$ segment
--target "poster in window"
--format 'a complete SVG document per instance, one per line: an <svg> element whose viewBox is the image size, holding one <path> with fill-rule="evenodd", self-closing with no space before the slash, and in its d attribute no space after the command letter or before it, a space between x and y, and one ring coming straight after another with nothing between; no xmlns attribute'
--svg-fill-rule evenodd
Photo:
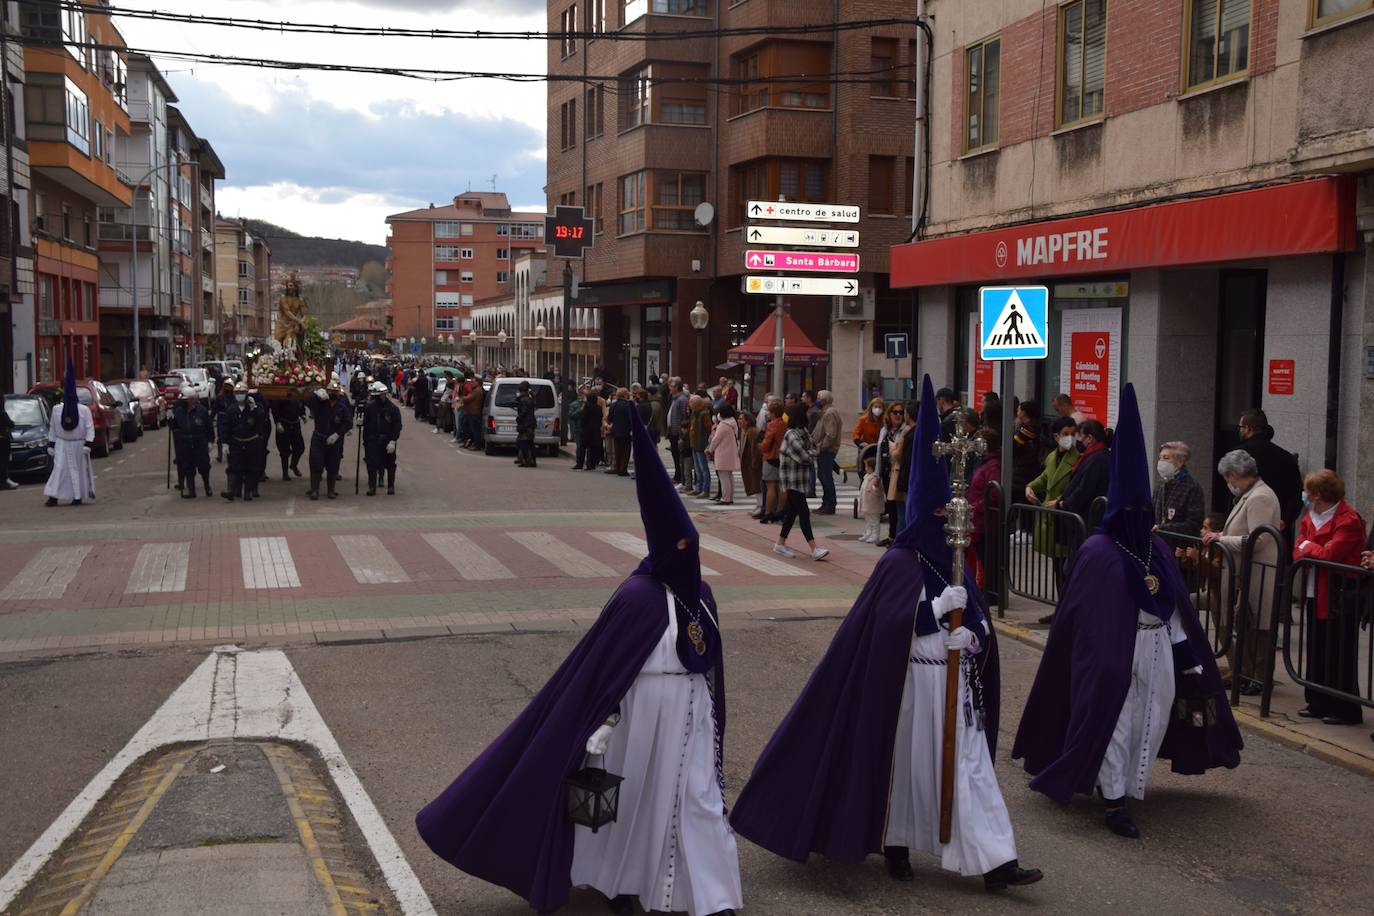
<svg viewBox="0 0 1374 916"><path fill-rule="evenodd" d="M1061 366L1060 375L1077 411L1085 417L1098 420L1110 428L1116 423L1121 383L1121 336L1122 314L1119 308L1067 309L1061 316Z"/></svg>
<svg viewBox="0 0 1374 916"><path fill-rule="evenodd" d="M999 363L983 359L980 354L981 328L981 316L975 311L968 314L968 377L966 381L968 394L968 406L981 413L983 409L983 397L989 393L996 393L1000 387L1000 377L1001 367Z"/></svg>

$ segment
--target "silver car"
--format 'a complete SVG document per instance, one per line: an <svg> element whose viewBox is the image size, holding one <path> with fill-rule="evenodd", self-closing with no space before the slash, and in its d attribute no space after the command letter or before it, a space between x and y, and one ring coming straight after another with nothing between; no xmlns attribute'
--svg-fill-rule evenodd
<svg viewBox="0 0 1374 916"><path fill-rule="evenodd" d="M527 381L531 387L536 406L535 448L556 456L560 445L560 416L559 401L554 384L546 379L534 378L500 378L495 380L484 401L482 420L486 454L493 454L496 446L515 446L517 438L515 406L520 384Z"/></svg>

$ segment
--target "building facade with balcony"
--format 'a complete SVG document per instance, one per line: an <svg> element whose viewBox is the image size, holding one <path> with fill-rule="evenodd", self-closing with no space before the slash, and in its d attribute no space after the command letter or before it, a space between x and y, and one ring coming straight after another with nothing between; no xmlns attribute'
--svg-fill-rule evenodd
<svg viewBox="0 0 1374 916"><path fill-rule="evenodd" d="M233 220L217 216L215 224L215 242L217 303L221 324L221 333L226 353L241 356L253 341L264 341L272 336L274 315L271 306L270 246L248 227L246 220Z"/></svg>
<svg viewBox="0 0 1374 916"><path fill-rule="evenodd" d="M122 48L125 42L108 15L91 7L69 8L53 3L20 3L20 25L25 38L69 43L57 48L25 47L24 104L32 179L31 214L35 244L36 380L59 379L67 362L74 363L78 376L99 376L102 371L99 305L98 209L131 207L131 181L116 164L116 149L121 137L129 137L127 54L121 50L95 50L99 46Z"/></svg>
<svg viewBox="0 0 1374 916"><path fill-rule="evenodd" d="M0 62L0 75L3 79L3 97L9 101L3 117L3 136L0 140L0 186L3 190L3 200L0 204L0 314L0 356L6 368L0 383L2 392L24 392L35 380L37 349L36 342L37 319L34 302L34 252L31 222L28 218L32 183L23 104L25 75L23 48L10 40L20 36L19 2L0 2L0 27L5 38L4 54Z"/></svg>
<svg viewBox="0 0 1374 916"><path fill-rule="evenodd" d="M470 192L454 197L452 204L395 214L387 217L390 281L388 291L393 302L392 338L425 337L432 340L439 334L464 334L472 328L471 311L475 301L499 295L510 281L513 261L523 252L543 248L544 213L512 211L505 193Z"/></svg>

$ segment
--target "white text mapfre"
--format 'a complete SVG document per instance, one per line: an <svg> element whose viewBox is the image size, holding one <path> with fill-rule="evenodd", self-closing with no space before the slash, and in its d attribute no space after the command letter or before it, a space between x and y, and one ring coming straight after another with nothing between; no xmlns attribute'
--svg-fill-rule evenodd
<svg viewBox="0 0 1374 916"><path fill-rule="evenodd" d="M1016 243L1016 262L1018 267L1041 265L1068 264L1079 262L1106 260L1108 256L1108 227L1100 227L1095 229L1061 232L1018 239Z"/></svg>

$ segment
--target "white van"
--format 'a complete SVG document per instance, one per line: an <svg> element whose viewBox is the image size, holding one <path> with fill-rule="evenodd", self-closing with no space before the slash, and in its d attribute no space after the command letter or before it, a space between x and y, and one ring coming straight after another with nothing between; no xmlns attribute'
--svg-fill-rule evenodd
<svg viewBox="0 0 1374 916"><path fill-rule="evenodd" d="M557 455L560 443L560 404L554 384L543 378L500 378L495 380L484 401L482 420L486 454L493 454L496 446L515 446L517 438L515 405L521 382L529 382L536 406L535 448L549 455Z"/></svg>

